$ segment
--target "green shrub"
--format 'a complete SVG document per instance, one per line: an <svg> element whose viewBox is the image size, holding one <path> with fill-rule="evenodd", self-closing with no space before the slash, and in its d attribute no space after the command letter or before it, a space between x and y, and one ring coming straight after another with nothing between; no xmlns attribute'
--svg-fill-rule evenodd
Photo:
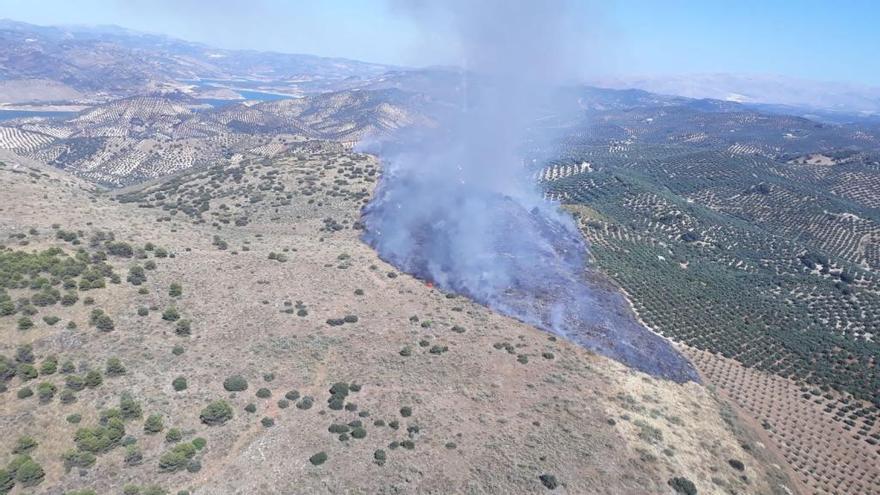
<svg viewBox="0 0 880 495"><path fill-rule="evenodd" d="M42 482L45 476L45 473L42 467L37 463L28 457L27 459L17 465L17 468L15 472L15 481L26 487L34 486Z"/></svg>
<svg viewBox="0 0 880 495"><path fill-rule="evenodd" d="M543 474L538 477L541 482L547 489L554 490L559 486L559 484L555 476L551 474Z"/></svg>
<svg viewBox="0 0 880 495"><path fill-rule="evenodd" d="M56 386L49 382L41 382L37 387L37 391L38 397L41 402L47 402L51 401L55 394L57 390Z"/></svg>
<svg viewBox="0 0 880 495"><path fill-rule="evenodd" d="M261 420L261 424L265 427L271 427L275 425L274 419L267 417L263 417Z"/></svg>
<svg viewBox="0 0 880 495"><path fill-rule="evenodd" d="M45 358L42 363L40 369L40 375L51 375L56 373L58 364L57 357L53 355Z"/></svg>
<svg viewBox="0 0 880 495"><path fill-rule="evenodd" d="M267 398L271 397L271 392L269 389L265 388L261 388L257 390L256 395L259 398Z"/></svg>
<svg viewBox="0 0 880 495"><path fill-rule="evenodd" d="M165 439L166 439L166 442L173 443L178 442L182 440L183 436L182 432L177 428L172 428L167 431Z"/></svg>
<svg viewBox="0 0 880 495"><path fill-rule="evenodd" d="M34 325L33 321L28 316L23 316L18 319L17 325L18 329L23 331L32 328Z"/></svg>
<svg viewBox="0 0 880 495"><path fill-rule="evenodd" d="M35 449L38 445L37 441L30 436L26 435L18 438L14 447L12 451L13 454L25 454L29 453Z"/></svg>
<svg viewBox="0 0 880 495"><path fill-rule="evenodd" d="M165 309L162 315L162 319L168 321L177 321L180 317L179 311L174 307L169 307Z"/></svg>
<svg viewBox="0 0 880 495"><path fill-rule="evenodd" d="M107 359L106 368L105 370L107 375L112 377L121 375L125 374L127 370L122 363L119 358L114 357Z"/></svg>
<svg viewBox="0 0 880 495"><path fill-rule="evenodd" d="M124 424L120 418L112 418L108 420L106 425L89 428L79 428L73 437L78 450L95 454L105 452L117 446L125 434L125 428Z"/></svg>
<svg viewBox="0 0 880 495"><path fill-rule="evenodd" d="M20 399L25 399L30 397L34 395L34 393L31 388L26 386L19 389L17 393L17 397Z"/></svg>
<svg viewBox="0 0 880 495"><path fill-rule="evenodd" d="M12 490L15 484L14 473L10 472L9 470L0 468L0 494L6 494Z"/></svg>
<svg viewBox="0 0 880 495"><path fill-rule="evenodd" d="M192 444L196 449L197 450L203 450L207 443L207 440L202 437L195 437L197 438L193 439Z"/></svg>
<svg viewBox="0 0 880 495"><path fill-rule="evenodd" d="M83 452L72 449L62 453L62 459L64 462L65 469L68 471L73 468L88 468L95 464L96 460L96 456L89 452Z"/></svg>
<svg viewBox="0 0 880 495"><path fill-rule="evenodd" d="M76 397L74 393L70 390L63 390L59 396L61 403L66 404L70 404L76 401Z"/></svg>
<svg viewBox="0 0 880 495"><path fill-rule="evenodd" d="M225 423L233 417L233 410L226 401L218 400L211 403L203 409L200 415L200 418L203 423L210 426L217 425L221 425Z"/></svg>
<svg viewBox="0 0 880 495"><path fill-rule="evenodd" d="M65 384L68 389L75 391L82 391L85 387L85 382L84 378L78 375L69 375L65 377Z"/></svg>
<svg viewBox="0 0 880 495"><path fill-rule="evenodd" d="M351 436L356 439L362 439L366 437L367 433L365 429L361 427L355 427L357 428L353 428L351 432Z"/></svg>
<svg viewBox="0 0 880 495"><path fill-rule="evenodd" d="M123 393L120 397L119 407L120 415L123 419L127 420L138 419L142 417L142 409L140 404L135 400L131 394L127 393Z"/></svg>
<svg viewBox="0 0 880 495"><path fill-rule="evenodd" d="M298 391L296 390L291 390L286 393L285 396L286 399L291 401L295 401L299 399L300 395Z"/></svg>
<svg viewBox="0 0 880 495"><path fill-rule="evenodd" d="M381 466L385 464L387 457L386 453L383 449L379 449L375 451L373 456L376 463Z"/></svg>
<svg viewBox="0 0 880 495"><path fill-rule="evenodd" d="M181 470L186 468L190 460L196 455L196 449L189 443L179 443L163 454L159 460L159 466L162 471L173 472Z"/></svg>
<svg viewBox="0 0 880 495"><path fill-rule="evenodd" d="M180 376L175 378L172 382L172 386L175 391L181 391L187 389L187 381L185 377Z"/></svg>
<svg viewBox="0 0 880 495"><path fill-rule="evenodd" d="M124 463L128 466L133 466L141 464L143 460L143 454L142 450L138 447L134 445L130 445L126 447L126 451L124 457Z"/></svg>
<svg viewBox="0 0 880 495"><path fill-rule="evenodd" d="M103 379L101 373L96 370L91 370L87 372L84 381L85 385L90 388L95 388L99 386L103 383Z"/></svg>
<svg viewBox="0 0 880 495"><path fill-rule="evenodd" d="M402 417L410 417L412 414L412 408L408 406L405 406L400 409L400 413Z"/></svg>
<svg viewBox="0 0 880 495"><path fill-rule="evenodd" d="M146 420L143 427L145 434L155 434L161 432L164 428L164 424L162 416L158 414L151 414Z"/></svg>
<svg viewBox="0 0 880 495"><path fill-rule="evenodd" d="M67 422L73 424L78 424L80 423L82 418L81 414L77 413L74 413L67 416L66 419Z"/></svg>
<svg viewBox="0 0 880 495"><path fill-rule="evenodd" d="M686 495L697 495L697 490L693 482L683 477L674 477L668 481L669 486L672 487L675 492Z"/></svg>
<svg viewBox="0 0 880 495"><path fill-rule="evenodd" d="M147 316L149 314L149 310L146 306L142 306L137 309L137 315L143 317Z"/></svg>
<svg viewBox="0 0 880 495"><path fill-rule="evenodd" d="M172 349L172 354L176 356L182 355L185 351L184 347L180 345L175 345Z"/></svg>
<svg viewBox="0 0 880 495"><path fill-rule="evenodd" d="M170 285L168 294L172 297L180 297L182 294L182 288L181 284L175 282Z"/></svg>
<svg viewBox="0 0 880 495"><path fill-rule="evenodd" d="M181 319L176 323L175 333L179 336L187 336L191 335L191 324L190 320L186 319Z"/></svg>
<svg viewBox="0 0 880 495"><path fill-rule="evenodd" d="M323 464L328 459L328 455L323 451L313 455L309 458L309 462L313 465L317 466Z"/></svg>
<svg viewBox="0 0 880 495"><path fill-rule="evenodd" d="M223 385L224 389L231 392L238 392L246 390L248 388L248 384L245 378L240 375L233 375L224 380Z"/></svg>
<svg viewBox="0 0 880 495"><path fill-rule="evenodd" d="M296 405L297 409L306 410L310 409L313 405L314 399L309 396L304 396Z"/></svg>
<svg viewBox="0 0 880 495"><path fill-rule="evenodd" d="M128 269L127 281L133 285L138 286L142 284L147 281L147 279L144 268L138 265L134 265Z"/></svg>
<svg viewBox="0 0 880 495"><path fill-rule="evenodd" d="M60 322L60 318L56 316L45 316L44 315L43 320L47 325L51 326L55 325L59 320Z"/></svg>
<svg viewBox="0 0 880 495"><path fill-rule="evenodd" d="M18 366L17 370L17 374L22 381L27 381L32 380L38 377L39 375L36 367L31 364L22 363Z"/></svg>
<svg viewBox="0 0 880 495"><path fill-rule="evenodd" d="M250 403L245 406L244 410L249 413L253 413L256 412L256 405L252 403Z"/></svg>

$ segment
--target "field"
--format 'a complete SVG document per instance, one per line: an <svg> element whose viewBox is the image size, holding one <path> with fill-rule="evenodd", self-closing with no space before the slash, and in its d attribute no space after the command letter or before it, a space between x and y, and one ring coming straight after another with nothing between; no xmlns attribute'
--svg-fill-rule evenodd
<svg viewBox="0 0 880 495"><path fill-rule="evenodd" d="M630 141L624 147L573 145L565 157L534 172L548 197L560 201L578 217L596 266L611 277L630 295L634 308L647 325L684 346L705 378L761 425L808 490L823 493L865 493L880 490L880 477L875 469L880 459L880 384L878 330L880 311L878 240L880 221L873 184L880 179L879 156L868 152L844 152L818 159L814 156L771 156L680 144L640 144Z"/></svg>

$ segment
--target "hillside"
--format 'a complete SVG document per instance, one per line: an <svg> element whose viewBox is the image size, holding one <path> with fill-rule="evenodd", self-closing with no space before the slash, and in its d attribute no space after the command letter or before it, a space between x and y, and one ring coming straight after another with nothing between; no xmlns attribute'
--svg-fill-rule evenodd
<svg viewBox="0 0 880 495"><path fill-rule="evenodd" d="M741 427L735 415L704 386L691 382L682 385L652 378L395 271L359 240L359 208L368 200L380 168L373 157L347 153L339 144L309 140L273 157L197 170L109 194L62 172L6 156L0 170L0 268L4 316L0 316L3 386L0 423L9 434L0 439L0 452L17 474L11 493L65 493L89 487L99 493L116 493L129 484L150 492L229 493L451 493L688 493L692 482L699 493L787 493L792 487L763 446Z"/></svg>

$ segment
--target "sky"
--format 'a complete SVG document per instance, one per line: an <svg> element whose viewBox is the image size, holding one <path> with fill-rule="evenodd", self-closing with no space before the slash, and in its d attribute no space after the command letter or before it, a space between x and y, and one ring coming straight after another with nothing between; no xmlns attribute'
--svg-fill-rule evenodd
<svg viewBox="0 0 880 495"><path fill-rule="evenodd" d="M868 0L737 0L639 0L617 1L571 0L570 20L580 27L581 37L571 42L583 45L582 58L571 62L582 67L582 73L594 76L637 75L642 76L720 73L775 75L823 81L835 81L880 87L880 65L876 58L880 37L876 22L880 17L880 1ZM345 57L375 62L414 66L463 64L454 37L440 21L427 33L406 14L406 5L426 0L339 0L335 1L267 0L0 0L0 17L40 24L110 24L202 42L224 48L244 48Z"/></svg>

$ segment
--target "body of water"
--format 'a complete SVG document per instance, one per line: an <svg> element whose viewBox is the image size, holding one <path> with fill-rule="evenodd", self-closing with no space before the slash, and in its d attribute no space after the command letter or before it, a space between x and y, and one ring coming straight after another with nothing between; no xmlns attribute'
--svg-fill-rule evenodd
<svg viewBox="0 0 880 495"><path fill-rule="evenodd" d="M42 111L20 110L0 110L0 121L22 118L34 117L57 118L69 117L74 115L78 112L70 111Z"/></svg>

